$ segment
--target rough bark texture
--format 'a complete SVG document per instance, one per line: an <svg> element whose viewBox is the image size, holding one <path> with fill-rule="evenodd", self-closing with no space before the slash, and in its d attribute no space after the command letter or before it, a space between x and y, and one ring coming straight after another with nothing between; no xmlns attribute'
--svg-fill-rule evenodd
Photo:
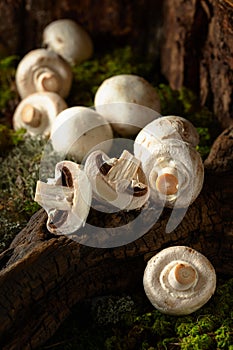
<svg viewBox="0 0 233 350"><path fill-rule="evenodd" d="M223 133L216 141L209 157L206 162L206 171L204 188L199 197L188 210L184 218L177 228L169 234L165 232L167 221L171 214L171 210L165 210L160 218L146 234L132 243L115 248L108 249L92 248L78 243L63 236L57 236L49 234L45 227L46 217L45 211L41 210L33 216L27 226L16 238L9 249L2 253L0 257L0 341L1 349L33 349L47 340L56 330L69 313L73 305L85 298L107 293L128 291L136 286L141 285L144 268L149 258L165 247L177 245L186 245L194 248L206 255L216 268L217 272L233 276L233 238L232 225L233 217L232 198L233 154L228 150L233 148L233 127ZM117 218L112 213L114 220L108 222L110 226L122 224L132 217L132 213L120 213ZM155 207L151 202L141 219L145 223L154 215ZM122 227L124 234L130 234L133 228L134 220L130 229ZM177 211L177 219L181 212Z"/></svg>
<svg viewBox="0 0 233 350"><path fill-rule="evenodd" d="M200 97L202 104L208 103L213 109L224 129L231 124L233 120L233 20L233 0L192 0L188 1L180 0L166 0L164 4L164 26L163 33L164 39L161 52L161 63L162 71L168 80L172 88L177 89L186 86L200 93Z"/></svg>

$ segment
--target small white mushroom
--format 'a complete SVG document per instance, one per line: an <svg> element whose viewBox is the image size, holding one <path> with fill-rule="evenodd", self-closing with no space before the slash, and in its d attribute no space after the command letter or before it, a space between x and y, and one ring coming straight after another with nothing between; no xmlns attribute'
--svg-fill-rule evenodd
<svg viewBox="0 0 233 350"><path fill-rule="evenodd" d="M140 131L135 140L134 147L134 154L141 161L143 170L148 178L149 184L151 188L151 196L156 202L160 202L166 206L171 207L175 206L184 208L189 206L197 197L202 189L204 178L204 169L202 160L200 155L193 146L198 140L198 136L194 128L191 123L178 117L163 117L154 121L147 125Z"/></svg>
<svg viewBox="0 0 233 350"><path fill-rule="evenodd" d="M55 179L48 179L47 183L38 180L34 200L40 204L46 211L48 215L47 228L51 233L62 234L70 234L78 230L80 227L84 225L90 209L92 194L91 185L85 173L81 168L81 166L73 162L67 161L58 162L55 168Z"/></svg>
<svg viewBox="0 0 233 350"><path fill-rule="evenodd" d="M119 135L124 136L132 136L134 135L147 124L153 120L159 117L160 107L160 99L154 87L142 77L136 75L126 74L113 76L103 81L96 93L94 102L96 110L108 120Z"/></svg>
<svg viewBox="0 0 233 350"><path fill-rule="evenodd" d="M20 102L15 111L13 117L13 126L15 130L22 128L26 129L28 134L33 135L31 136L38 135L49 136L50 134L52 125L57 115L62 111L67 108L67 104L58 94L50 92L41 92L39 93L35 93L28 96Z"/></svg>
<svg viewBox="0 0 233 350"><path fill-rule="evenodd" d="M140 161L126 150L125 149L119 158L110 158L103 152L98 150L91 153L87 158L85 164L84 169L92 185L94 196L101 201L112 205L118 208L128 210L140 208L145 204L149 197L149 190L147 185L145 176L140 167Z"/></svg>
<svg viewBox="0 0 233 350"><path fill-rule="evenodd" d="M93 110L86 107L77 106L75 107L67 108L58 115L53 124L51 134L51 139L54 150L60 153L72 156L76 161L81 162L83 159L94 147L108 152L112 144L113 133L110 125L103 117Z"/></svg>
<svg viewBox="0 0 233 350"><path fill-rule="evenodd" d="M144 273L143 282L145 293L153 306L163 313L173 315L187 315L201 308L211 297L214 293L216 286L216 276L215 271L212 265L206 257L192 248L184 246L176 246L164 249L149 260Z"/></svg>
<svg viewBox="0 0 233 350"><path fill-rule="evenodd" d="M41 92L43 91L54 92L65 98L68 96L71 87L72 81L72 73L70 65L64 60L55 53L44 49L37 49L32 51L31 51L23 57L18 66L16 72L16 84L19 95L23 98L35 92Z"/></svg>
<svg viewBox="0 0 233 350"><path fill-rule="evenodd" d="M44 47L57 53L72 65L80 63L88 59L92 56L93 52L93 45L91 37L89 35L82 27L72 20L68 19L61 19L52 22L46 26L43 32L43 47Z"/></svg>

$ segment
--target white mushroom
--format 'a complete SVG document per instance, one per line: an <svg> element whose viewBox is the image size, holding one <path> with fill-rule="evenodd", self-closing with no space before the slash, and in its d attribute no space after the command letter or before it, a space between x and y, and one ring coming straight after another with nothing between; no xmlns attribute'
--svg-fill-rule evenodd
<svg viewBox="0 0 233 350"><path fill-rule="evenodd" d="M159 117L160 107L160 99L154 87L142 77L136 75L126 74L113 76L107 79L101 84L96 93L94 102L96 110L106 118L112 125L119 135L124 136L132 136L134 135L147 124L153 120Z"/></svg>
<svg viewBox="0 0 233 350"><path fill-rule="evenodd" d="M92 109L85 107L76 106L67 109L61 112L54 121L51 133L51 139L54 150L60 153L72 156L76 161L81 162L88 152L92 150L94 147L108 152L112 144L113 133L110 124L100 115Z"/></svg>
<svg viewBox="0 0 233 350"><path fill-rule="evenodd" d="M169 139L177 139L188 143L194 147L198 145L199 141L199 137L198 133L196 129L192 123L186 119L178 116L163 116L149 123L141 130L137 136L137 141L135 147L139 147L136 151L137 153L141 152L145 149L152 149L154 144L157 145L158 141L168 140Z"/></svg>
<svg viewBox="0 0 233 350"><path fill-rule="evenodd" d="M163 313L174 315L187 315L201 308L211 297L214 293L216 286L216 276L214 268L206 257L192 248L184 246L177 246L164 249L149 260L144 273L143 282L145 292L148 298L155 308L159 310Z"/></svg>
<svg viewBox="0 0 233 350"><path fill-rule="evenodd" d="M182 118L174 117L163 117L150 123L140 131L135 140L134 147L134 154L142 162L142 168L148 178L149 184L151 188L151 195L154 200L169 207L175 206L184 208L189 206L197 197L202 189L204 178L204 169L202 160L200 155L192 145L196 144L198 140L198 136L192 124ZM184 142L189 140L191 143Z"/></svg>
<svg viewBox="0 0 233 350"><path fill-rule="evenodd" d="M81 63L83 61L88 59L92 56L93 52L93 45L91 37L89 35L82 27L72 20L68 19L61 19L52 22L46 26L43 32L43 47L44 47L57 53L72 65Z"/></svg>
<svg viewBox="0 0 233 350"><path fill-rule="evenodd" d="M52 125L57 115L63 110L67 108L67 104L58 94L50 92L42 92L38 93L35 93L28 96L20 102L15 111L13 117L13 126L15 130L22 128L26 129L28 134L33 135L38 135L49 136L50 134Z"/></svg>
<svg viewBox="0 0 233 350"><path fill-rule="evenodd" d="M35 92L40 92L44 91L53 92L57 93L64 98L68 96L71 87L72 81L72 73L70 65L64 60L55 53L44 49L38 49L31 51L23 57L18 66L16 72L16 84L19 95L23 98Z"/></svg>
<svg viewBox="0 0 233 350"><path fill-rule="evenodd" d="M112 205L121 209L130 210L140 208L145 204L149 197L149 190L147 185L145 176L140 167L140 161L126 150L124 150L119 159L115 158L110 158L103 152L98 150L91 153L87 158L85 164L84 169L92 185L94 196L101 201Z"/></svg>
<svg viewBox="0 0 233 350"><path fill-rule="evenodd" d="M48 215L47 228L51 233L62 234L70 234L78 230L82 226L84 225L90 209L92 194L91 185L85 173L78 164L68 161L58 162L55 168L55 179L49 179L47 183L39 181L37 183L36 191L34 200L40 204L46 211Z"/></svg>

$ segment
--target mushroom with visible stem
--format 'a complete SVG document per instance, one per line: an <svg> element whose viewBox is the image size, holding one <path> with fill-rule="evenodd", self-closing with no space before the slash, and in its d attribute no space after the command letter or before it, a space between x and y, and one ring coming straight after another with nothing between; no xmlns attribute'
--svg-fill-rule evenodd
<svg viewBox="0 0 233 350"><path fill-rule="evenodd" d="M97 199L121 209L130 210L140 208L145 204L149 197L149 189L146 182L146 178L141 168L140 161L126 150L125 149L119 158L110 158L103 152L98 150L93 152L87 157L84 168L93 188L93 192Z"/></svg>
<svg viewBox="0 0 233 350"><path fill-rule="evenodd" d="M192 248L185 246L174 246L162 250L148 261L144 274L143 281L144 289L147 296L153 306L163 313L173 315L187 315L201 308L211 297L214 293L216 286L216 276L214 268L207 258Z"/></svg>
<svg viewBox="0 0 233 350"><path fill-rule="evenodd" d="M18 66L16 72L16 86L19 94L22 99L29 95L35 92L41 92L43 91L54 92L58 94L63 98L67 97L70 91L71 86L72 82L72 71L70 65L64 60L54 52L43 49L38 49L31 51L23 57Z"/></svg>
<svg viewBox="0 0 233 350"><path fill-rule="evenodd" d="M70 19L59 19L48 24L45 28L43 32L43 41L42 45L47 49L55 52L65 59L70 65L78 64L88 59L92 56L93 52L93 45L92 40L88 33L79 25L74 21Z"/></svg>
<svg viewBox="0 0 233 350"><path fill-rule="evenodd" d="M56 164L55 171L55 179L49 179L47 183L40 181L37 182L36 191L34 200L40 204L46 211L48 215L47 228L51 233L68 235L77 231L80 227L84 225L90 209L92 194L91 185L84 171L82 170L80 165L70 161L63 161Z"/></svg>
<svg viewBox="0 0 233 350"><path fill-rule="evenodd" d="M198 141L198 135L193 125L183 118L175 117L162 117L152 122L140 131L135 140L134 145L134 152L136 157L141 161L143 170L148 178L148 181L151 188L151 195L154 200L165 204L165 206L172 207L174 206L182 208L188 207L197 197L202 189L204 178L204 166L200 155L194 148Z"/></svg>
<svg viewBox="0 0 233 350"><path fill-rule="evenodd" d="M139 76L131 74L124 74L120 75L116 75L104 80L98 89L95 96L94 103L96 110L107 119L118 134L122 136L133 136L148 123L159 117L160 107L160 99L154 87L147 81L143 78Z"/></svg>
<svg viewBox="0 0 233 350"><path fill-rule="evenodd" d="M108 152L112 144L113 134L110 124L99 114L90 108L79 106L68 108L60 113L54 121L51 133L51 139L53 147L56 152L71 156L77 161L81 163L83 159L93 148L97 149L97 148Z"/></svg>
<svg viewBox="0 0 233 350"><path fill-rule="evenodd" d="M28 96L20 102L15 111L13 117L13 126L15 130L22 128L26 129L28 134L32 135L42 135L46 137L50 135L52 125L57 115L62 111L67 108L67 104L62 97L55 93L49 92L41 92L39 93L35 93Z"/></svg>

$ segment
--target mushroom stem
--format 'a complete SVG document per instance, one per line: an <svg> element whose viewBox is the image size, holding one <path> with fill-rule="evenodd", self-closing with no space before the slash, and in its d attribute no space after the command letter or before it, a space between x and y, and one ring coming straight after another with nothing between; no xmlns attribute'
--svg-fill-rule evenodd
<svg viewBox="0 0 233 350"><path fill-rule="evenodd" d="M38 72L36 83L37 86L39 91L44 91L55 92L59 91L60 83L57 74L52 71L48 69L47 70L43 70Z"/></svg>
<svg viewBox="0 0 233 350"><path fill-rule="evenodd" d="M73 200L74 190L72 187L70 187L58 185L46 183L37 180L37 184L35 198L34 200L40 204L42 206L48 210L50 209L54 209L67 211L71 210Z"/></svg>
<svg viewBox="0 0 233 350"><path fill-rule="evenodd" d="M159 192L164 195L175 195L178 191L178 177L177 170L173 167L165 167L159 170L159 171L155 169L152 169L149 179L151 187Z"/></svg>
<svg viewBox="0 0 233 350"><path fill-rule="evenodd" d="M110 182L115 184L115 189L116 187L117 192L124 192L131 183L132 179L136 177L137 172L140 166L140 161L130 153L126 150L124 150L117 162L113 165L109 171L106 176Z"/></svg>
<svg viewBox="0 0 233 350"><path fill-rule="evenodd" d="M174 267L170 270L168 277L168 281L172 287L176 290L186 290L193 286L196 282L197 278L197 273L194 267L190 264L186 262L177 262Z"/></svg>
<svg viewBox="0 0 233 350"><path fill-rule="evenodd" d="M41 118L42 116L40 110L39 110L35 107L29 104L26 104L23 108L21 113L22 115L22 120L26 125L37 128L41 123Z"/></svg>

